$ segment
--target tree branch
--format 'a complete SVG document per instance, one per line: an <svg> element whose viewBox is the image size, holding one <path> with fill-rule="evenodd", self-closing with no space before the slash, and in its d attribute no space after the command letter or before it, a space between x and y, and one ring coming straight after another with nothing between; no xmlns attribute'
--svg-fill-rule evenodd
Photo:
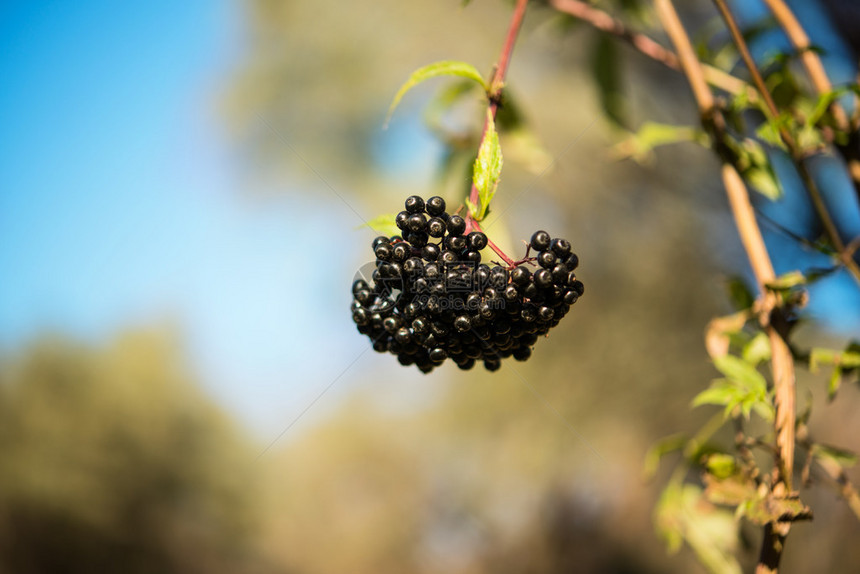
<svg viewBox="0 0 860 574"><path fill-rule="evenodd" d="M676 71L681 71L680 63L676 54L646 35L632 30L620 20L605 12L580 0L551 0L550 4L557 10L572 16L590 25L596 29L612 35L625 42L644 55ZM746 92L751 101L755 101L755 91L745 82L718 68L702 63L703 72L706 80L710 85L735 95Z"/></svg>
<svg viewBox="0 0 860 574"><path fill-rule="evenodd" d="M771 366L774 382L776 415L777 455L776 460L777 480L772 489L774 496L783 496L790 491L794 456L795 402L795 384L794 365L790 350L771 320L777 301L774 295L766 286L775 276L772 264L762 237L746 187L736 168L721 154L723 161L722 176L731 209L740 236L760 289L762 300L762 313L760 319L771 344ZM706 129L712 132L717 146L724 136L724 121L719 111L714 108L713 96L708 88L692 45L671 0L655 0L656 12L679 56L682 68L690 84ZM763 574L777 571L785 540L791 523L772 522L766 526L757 572Z"/></svg>
<svg viewBox="0 0 860 574"><path fill-rule="evenodd" d="M838 254L841 262L860 284L860 268L847 251L819 190L805 162L806 157L786 127L781 125L779 129L780 137L788 149L815 210L833 247ZM735 44L772 118L776 118L780 113L751 55L746 42L725 0L713 0L728 28ZM808 40L801 28L800 32L803 36L808 48ZM829 80L823 78L829 88ZM781 0L768 0L774 2L781 3ZM816 60L820 66L820 60L815 56ZM800 25L794 19L794 24ZM807 50L804 54L813 52Z"/></svg>

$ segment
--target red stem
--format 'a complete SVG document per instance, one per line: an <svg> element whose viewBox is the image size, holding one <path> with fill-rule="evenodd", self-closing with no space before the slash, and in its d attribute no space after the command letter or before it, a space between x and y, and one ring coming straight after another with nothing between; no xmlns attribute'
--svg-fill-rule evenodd
<svg viewBox="0 0 860 574"><path fill-rule="evenodd" d="M490 104L489 109L494 120L499 106L499 100L509 65L515 42L525 14L528 0L518 0L512 15L504 45L495 69L490 85L488 96ZM488 238L488 245L510 266L514 266L514 261L509 257ZM468 211L466 215L467 231L471 229L481 231L479 224L472 217ZM479 205L479 191L473 182L470 193L470 200L473 205ZM485 121L482 136L478 148L479 150L487 135L488 123Z"/></svg>
<svg viewBox="0 0 860 574"><path fill-rule="evenodd" d="M488 245L507 265L511 269L517 266L517 263L503 252L492 240L487 237ZM483 232L478 222L467 215L467 233L469 230L469 225L472 231Z"/></svg>

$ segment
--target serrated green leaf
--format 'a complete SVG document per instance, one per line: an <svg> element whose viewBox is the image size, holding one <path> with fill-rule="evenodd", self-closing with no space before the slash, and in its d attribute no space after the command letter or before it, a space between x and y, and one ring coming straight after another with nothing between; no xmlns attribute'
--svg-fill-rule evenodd
<svg viewBox="0 0 860 574"><path fill-rule="evenodd" d="M770 359L771 355L771 349L768 337L762 332L758 332L744 347L742 354L744 361L752 365L757 365Z"/></svg>
<svg viewBox="0 0 860 574"><path fill-rule="evenodd" d="M723 574L741 574L741 568L734 556L738 541L736 522L731 512L713 505L705 500L701 489L691 484L678 485L673 483L664 490L655 509L654 519L657 532L666 542L670 553L679 550L683 541L693 549L702 564L711 572Z"/></svg>
<svg viewBox="0 0 860 574"><path fill-rule="evenodd" d="M771 120L760 125L756 130L756 136L768 143L787 152L787 148L782 140L779 129L779 120Z"/></svg>
<svg viewBox="0 0 860 574"><path fill-rule="evenodd" d="M479 205L477 216L473 216L475 220L481 221L484 217L495 193L499 181L503 163L503 159L497 131L492 113L488 108L486 118L486 126L485 135L478 152L473 169L473 182L479 193Z"/></svg>
<svg viewBox="0 0 860 574"><path fill-rule="evenodd" d="M400 230L395 223L395 214L382 214L358 227L368 227L380 234L390 237L400 234Z"/></svg>
<svg viewBox="0 0 860 574"><path fill-rule="evenodd" d="M638 131L632 134L626 139L613 146L613 155L620 159L630 158L639 163L645 163L650 160L656 147L682 142L695 141L702 143L707 141L707 137L700 129L689 126L665 124L653 122L645 122Z"/></svg>
<svg viewBox="0 0 860 574"><path fill-rule="evenodd" d="M744 516L755 524L762 526L780 520L791 521L801 517L810 518L812 511L797 498L782 498L769 495L764 497L756 497L745 504Z"/></svg>
<svg viewBox="0 0 860 574"><path fill-rule="evenodd" d="M710 474L717 478L726 478L734 474L737 470L737 465L734 457L731 455L723 453L713 453L707 457L706 466Z"/></svg>
<svg viewBox="0 0 860 574"><path fill-rule="evenodd" d="M812 111L807 117L807 122L811 125L816 125L824 116L833 102L842 95L848 91L844 88L838 88L820 95Z"/></svg>
<svg viewBox="0 0 860 574"><path fill-rule="evenodd" d="M819 458L827 458L832 460L842 467L847 468L853 467L858 461L858 455L850 451L826 445L816 444L812 447L812 455Z"/></svg>
<svg viewBox="0 0 860 574"><path fill-rule="evenodd" d="M827 364L835 364L839 353L835 350L823 348L814 348L810 351L809 364L809 368L811 372L815 373L818 369L820 365Z"/></svg>
<svg viewBox="0 0 860 574"><path fill-rule="evenodd" d="M849 351L847 350L842 352L839 360L841 368L848 369L856 368L860 367L860 352Z"/></svg>
<svg viewBox="0 0 860 574"><path fill-rule="evenodd" d="M713 359L714 366L729 379L738 384L745 390L765 395L767 388L767 382L762 374L758 372L754 366L732 355L728 355Z"/></svg>
<svg viewBox="0 0 860 574"><path fill-rule="evenodd" d="M750 289L741 277L731 277L727 283L727 287L729 296L734 308L738 310L743 310L751 308L755 301L755 297Z"/></svg>
<svg viewBox="0 0 860 574"><path fill-rule="evenodd" d="M766 287L775 291L783 291L806 284L806 278L802 272L796 270L785 274L781 275L772 281L766 284Z"/></svg>
<svg viewBox="0 0 860 574"><path fill-rule="evenodd" d="M737 386L725 379L720 379L713 382L711 386L698 394L691 402L691 407L696 407L708 404L720 406L730 405L740 401L742 397Z"/></svg>
<svg viewBox="0 0 860 574"><path fill-rule="evenodd" d="M762 195L773 201L778 200L782 194L781 187L778 179L771 168L755 166L750 168L744 172L743 176L754 189Z"/></svg>
<svg viewBox="0 0 860 574"><path fill-rule="evenodd" d="M441 76L460 76L473 80L483 87L485 91L488 90L488 85L478 70L473 66L467 63L459 61L440 61L425 66L415 71L400 88L394 97L387 114L385 122L386 127L391 116L405 94L416 85L429 79Z"/></svg>
<svg viewBox="0 0 860 574"><path fill-rule="evenodd" d="M661 439L656 442L648 449L644 458L643 467L643 476L647 479L651 478L655 475L662 457L669 453L683 449L686 444L686 434L678 433Z"/></svg>
<svg viewBox="0 0 860 574"><path fill-rule="evenodd" d="M842 379L842 370L838 365L834 367L828 382L828 400L833 400L835 397L841 385Z"/></svg>

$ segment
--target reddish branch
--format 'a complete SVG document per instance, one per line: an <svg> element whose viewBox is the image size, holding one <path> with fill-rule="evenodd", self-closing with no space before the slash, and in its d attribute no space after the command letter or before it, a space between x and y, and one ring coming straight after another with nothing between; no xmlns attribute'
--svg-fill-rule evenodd
<svg viewBox="0 0 860 574"><path fill-rule="evenodd" d="M490 83L488 92L489 108L493 119L495 119L498 109L502 91L514 46L525 15L528 0L517 0L504 44ZM510 267L514 267L517 263L508 256L493 242L488 237L488 246ZM467 230L482 231L479 224L468 211L466 215ZM473 182L470 193L470 202L476 207L479 203L479 191ZM489 121L486 121L478 148L480 150L488 133Z"/></svg>

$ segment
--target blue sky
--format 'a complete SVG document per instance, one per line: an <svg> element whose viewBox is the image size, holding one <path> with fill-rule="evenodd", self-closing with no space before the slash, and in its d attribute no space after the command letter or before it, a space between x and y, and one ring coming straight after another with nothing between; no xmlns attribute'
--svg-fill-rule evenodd
<svg viewBox="0 0 860 574"><path fill-rule="evenodd" d="M359 220L323 187L304 189L286 187L271 195L247 189L215 109L238 55L242 21L237 3L223 0L157 1L142 3L5 1L0 9L0 191L0 349L11 351L44 332L60 332L97 343L130 326L170 325L178 331L192 366L210 390L264 438L281 429L367 347L353 332L348 315L349 285L366 236L353 231ZM319 222L323 220L351 235L341 259L349 264L341 283L308 264L320 237ZM359 359L372 362L373 352Z"/></svg>

